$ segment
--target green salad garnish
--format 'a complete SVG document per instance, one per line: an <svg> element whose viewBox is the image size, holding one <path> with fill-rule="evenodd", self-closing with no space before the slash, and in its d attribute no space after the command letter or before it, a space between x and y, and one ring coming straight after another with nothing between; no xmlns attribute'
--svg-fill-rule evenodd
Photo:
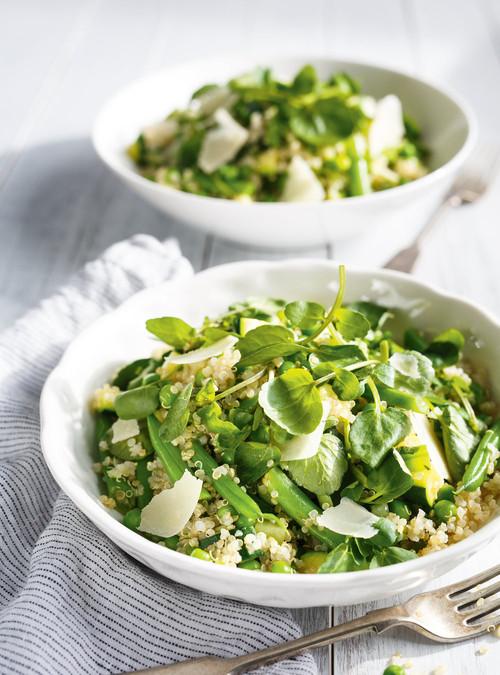
<svg viewBox="0 0 500 675"><path fill-rule="evenodd" d="M145 328L164 344L154 355L125 365L91 399L96 422L96 469L102 484L102 503L122 514L125 525L155 543L213 563L281 573L325 573L361 570L410 560L465 538L496 514L500 488L499 456L500 426L482 374L476 375L462 356L464 337L455 327L431 337L409 327L401 338L389 326L407 323L408 318L365 300L344 305L345 269L339 268L339 291L330 309L314 301L255 299L235 304L221 318L207 318L199 330L177 317L151 318Z"/></svg>
<svg viewBox="0 0 500 675"><path fill-rule="evenodd" d="M419 178L427 172L426 162L427 152L420 140L420 131L414 121L404 114L400 99L392 93L377 101L372 97L361 93L360 85L345 73L333 74L329 79L321 80L312 65L305 65L289 83L277 79L269 69L261 68L231 80L225 85L208 84L194 93L186 109L172 111L165 120L145 128L127 151L142 175L152 180L193 194L244 201L324 201L360 195L397 186Z"/></svg>

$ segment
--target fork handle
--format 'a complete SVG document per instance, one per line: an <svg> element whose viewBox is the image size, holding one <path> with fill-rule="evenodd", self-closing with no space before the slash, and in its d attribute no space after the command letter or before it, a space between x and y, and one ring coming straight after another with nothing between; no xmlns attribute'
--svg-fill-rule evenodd
<svg viewBox="0 0 500 675"><path fill-rule="evenodd" d="M439 221L443 214L451 208L458 206L461 202L460 198L455 194L451 194L439 204L439 205L431 214L426 222L422 227L408 246L400 250L389 260L383 266L383 268L408 273L412 271L415 264L420 253L420 247L422 242Z"/></svg>
<svg viewBox="0 0 500 675"><path fill-rule="evenodd" d="M293 656L307 649L320 647L367 632L379 633L406 622L407 616L402 607L392 607L370 612L360 618L272 647L238 657L231 658L207 657L181 662L176 664L127 673L122 675L200 675L236 675L272 662Z"/></svg>

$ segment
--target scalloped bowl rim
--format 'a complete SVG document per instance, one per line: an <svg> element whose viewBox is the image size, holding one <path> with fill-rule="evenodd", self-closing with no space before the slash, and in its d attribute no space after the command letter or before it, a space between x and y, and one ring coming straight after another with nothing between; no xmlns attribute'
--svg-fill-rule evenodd
<svg viewBox="0 0 500 675"><path fill-rule="evenodd" d="M193 571L203 571L205 577L228 578L240 582L254 580L267 587L302 589L339 586L369 579L382 582L397 574L406 574L432 566L436 560L457 557L478 548L479 544L500 534L500 516L496 516L481 528L465 539L446 548L416 559L389 566L359 571L330 574L297 574L292 576L266 573L253 571L208 563L158 545L133 532L117 520L93 499L83 487L66 478L60 465L52 459L51 446L54 433L53 426L56 421L52 411L54 395L57 399L57 381L65 369L65 364L79 348L88 331L94 331L117 312L121 312L152 289L148 288L133 295L112 311L105 314L86 327L69 345L57 366L48 377L43 389L40 403L41 425L41 442L44 458L57 483L85 515L113 540L128 542L140 547L148 557L168 561L176 568L180 565ZM247 261L220 265L201 272L196 276L208 276L221 268L232 268L269 266L274 268L308 264L325 266L333 270L338 269L338 264L332 261L310 258L302 258L283 261ZM441 291L430 284L411 278L411 281L436 295L442 300L460 304L477 312L500 332L500 323L492 313L467 301L462 297ZM351 266L348 271L363 275L381 275L389 280L408 278L406 274L385 270L373 270ZM167 281L159 286L166 287L174 282ZM91 461L89 456L89 471Z"/></svg>
<svg viewBox="0 0 500 675"><path fill-rule="evenodd" d="M452 89L426 78L414 75L403 69L389 68L379 63L338 58L329 55L314 53L303 55L277 52L256 58L255 63L268 61L279 62L302 60L306 63L321 60L328 60L335 64L344 64L347 70L351 66L375 69L424 84L434 92L445 96L454 103L464 116L467 126L467 135L461 148L446 162L422 177L405 184L369 194L345 198L340 200L326 201L315 203L314 207L325 208L345 208L352 205L360 206L385 199L391 194L404 195L426 186L460 166L470 154L477 141L478 127L475 115L471 107L464 98ZM133 81L116 91L102 106L94 122L92 133L92 143L97 154L105 164L118 174L129 181L158 193L174 195L180 199L191 199L199 201L200 205L207 201L228 204L234 209L267 208L293 209L302 204L311 205L307 202L258 202L244 203L229 199L199 195L183 191L146 179L133 169L122 165L116 158L115 153L107 151L101 147L101 138L106 128L107 109L134 87L152 82L163 75L187 68L196 68L197 64L206 65L207 61L198 59L179 63L156 71ZM220 55L209 60L215 63L219 62L224 58Z"/></svg>

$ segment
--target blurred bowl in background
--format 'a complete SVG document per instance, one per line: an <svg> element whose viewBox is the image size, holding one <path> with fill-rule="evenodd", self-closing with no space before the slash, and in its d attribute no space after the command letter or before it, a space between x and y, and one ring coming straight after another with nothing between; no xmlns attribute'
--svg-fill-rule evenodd
<svg viewBox="0 0 500 675"><path fill-rule="evenodd" d="M128 85L109 100L98 115L93 130L93 143L98 155L131 189L167 215L218 236L251 245L294 249L333 243L395 224L410 231L416 230L443 198L473 147L476 139L476 121L470 109L457 95L417 77L384 67L334 59L303 57L213 58L167 68ZM410 183L367 195L317 203L254 202L250 203L194 195L150 181L138 174L126 151L144 127L164 119L172 110L186 106L193 92L206 82L223 83L239 74L253 69L258 63L270 67L278 77L288 81L306 63L312 64L323 79L335 72L344 71L360 82L363 93L378 98L394 93L401 99L405 112L417 121L422 130L422 139L431 151L429 174Z"/></svg>

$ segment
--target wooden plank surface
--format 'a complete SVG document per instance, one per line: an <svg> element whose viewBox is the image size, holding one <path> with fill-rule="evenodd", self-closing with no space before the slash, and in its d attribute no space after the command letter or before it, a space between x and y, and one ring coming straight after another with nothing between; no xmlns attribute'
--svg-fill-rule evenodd
<svg viewBox="0 0 500 675"><path fill-rule="evenodd" d="M500 6L497 0L333 0L228 0L206 1L134 0L21 0L0 3L0 19L3 29L0 54L0 328L7 325L110 244L140 230L161 238L175 236L195 268L250 258L287 258L291 253L247 248L213 238L169 219L135 197L97 161L88 138L94 116L110 92L133 79L162 66L215 53L232 51L318 53L376 62L416 72L449 84L469 99L478 116L483 137L490 143L500 143L498 120L500 106ZM500 195L498 183L481 204L449 215L427 245L415 274L450 291L462 293L495 311L500 312L500 279L497 260L500 241L498 218ZM432 646L399 633L384 639L365 638L336 646L331 659L327 648L317 653L318 673L373 675L381 674L389 656L397 650L415 662L412 673L427 672L441 664L457 675L497 673L493 646L485 657L475 656L476 644L448 648ZM373 240L299 252L301 256L330 257L334 255L351 264L371 258L379 265L392 242ZM353 608L322 608L293 612L307 633L367 611L371 607L363 605ZM475 560L466 569L474 569L481 561Z"/></svg>

